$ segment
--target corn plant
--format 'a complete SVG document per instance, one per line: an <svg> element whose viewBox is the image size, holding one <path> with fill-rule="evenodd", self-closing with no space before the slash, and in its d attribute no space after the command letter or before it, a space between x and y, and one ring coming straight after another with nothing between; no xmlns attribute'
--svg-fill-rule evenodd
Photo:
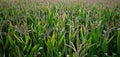
<svg viewBox="0 0 120 57"><path fill-rule="evenodd" d="M35 1L31 0L27 1L19 0L8 0L10 1L5 0L0 3L0 56L3 57L17 57L15 56L22 57L119 57L120 55L120 29L119 31L120 25L120 7L118 2L115 6L108 5L110 6L105 6L108 4L102 3L103 2L97 4L84 2L79 2L71 1L70 3L66 3L66 1L58 1L54 2L50 1L43 2L45 1Z"/></svg>

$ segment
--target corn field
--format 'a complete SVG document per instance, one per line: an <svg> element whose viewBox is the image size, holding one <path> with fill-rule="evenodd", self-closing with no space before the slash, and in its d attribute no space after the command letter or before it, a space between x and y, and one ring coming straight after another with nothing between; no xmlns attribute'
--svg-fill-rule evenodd
<svg viewBox="0 0 120 57"><path fill-rule="evenodd" d="M120 57L120 4L118 0L112 1L112 0L104 2L103 1L91 0L86 0L86 2L82 2L85 0L78 0L80 1L74 0L59 0L61 1L55 0L7 0L0 0L0 57Z"/></svg>

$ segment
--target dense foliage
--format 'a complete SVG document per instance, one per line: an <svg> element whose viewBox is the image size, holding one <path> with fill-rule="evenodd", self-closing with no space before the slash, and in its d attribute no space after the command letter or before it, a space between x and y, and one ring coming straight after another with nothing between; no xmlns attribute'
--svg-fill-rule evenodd
<svg viewBox="0 0 120 57"><path fill-rule="evenodd" d="M24 1L20 1L22 2L13 2L15 3L5 2L1 3L0 8L0 57L47 57L119 57L120 55L120 5L117 5L113 7L110 7L106 6L103 4L102 3L98 5L84 5L84 3L72 4L73 5L62 3L53 3L51 4L47 3L41 4L43 3Z"/></svg>

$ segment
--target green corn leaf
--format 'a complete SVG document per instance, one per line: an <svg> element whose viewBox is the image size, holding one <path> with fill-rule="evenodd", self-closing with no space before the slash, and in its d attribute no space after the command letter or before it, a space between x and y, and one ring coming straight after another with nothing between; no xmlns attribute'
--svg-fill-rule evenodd
<svg viewBox="0 0 120 57"><path fill-rule="evenodd" d="M73 52L73 57L76 57L75 52Z"/></svg>
<svg viewBox="0 0 120 57"><path fill-rule="evenodd" d="M6 50L8 46L9 42L9 40L7 38L6 40L4 49Z"/></svg>
<svg viewBox="0 0 120 57"><path fill-rule="evenodd" d="M61 45L61 44L64 40L65 34L64 32L60 38L59 43L58 41L58 46Z"/></svg>
<svg viewBox="0 0 120 57"><path fill-rule="evenodd" d="M28 35L26 37L26 41L25 43L27 46L30 40L30 36Z"/></svg>
<svg viewBox="0 0 120 57"><path fill-rule="evenodd" d="M12 37L11 38L9 34L8 37L7 37L12 47L15 48L16 46L16 45Z"/></svg>
<svg viewBox="0 0 120 57"><path fill-rule="evenodd" d="M114 38L114 34L109 40L108 38L107 44L111 43L109 42Z"/></svg>
<svg viewBox="0 0 120 57"><path fill-rule="evenodd" d="M53 47L55 44L55 40L56 42L55 37L55 33L54 31L52 36L51 43Z"/></svg>
<svg viewBox="0 0 120 57"><path fill-rule="evenodd" d="M25 45L23 49L24 52L28 46L28 44L30 40L30 36L28 34L26 37Z"/></svg>
<svg viewBox="0 0 120 57"><path fill-rule="evenodd" d="M35 45L32 49L29 55L27 56L30 57L35 57L33 56L35 52L36 52L39 45Z"/></svg>
<svg viewBox="0 0 120 57"><path fill-rule="evenodd" d="M27 49L28 53L29 52L32 46L32 44L31 42Z"/></svg>
<svg viewBox="0 0 120 57"><path fill-rule="evenodd" d="M120 30L118 31L117 42L117 51L119 54L120 56Z"/></svg>
<svg viewBox="0 0 120 57"><path fill-rule="evenodd" d="M87 41L87 44L92 44L92 37L91 35Z"/></svg>
<svg viewBox="0 0 120 57"><path fill-rule="evenodd" d="M16 37L18 36L14 34L15 38L21 43L25 43L23 40L18 37Z"/></svg>
<svg viewBox="0 0 120 57"><path fill-rule="evenodd" d="M80 31L80 32L82 43L84 40L84 34L83 36L84 32L83 34L83 28L81 26Z"/></svg>

